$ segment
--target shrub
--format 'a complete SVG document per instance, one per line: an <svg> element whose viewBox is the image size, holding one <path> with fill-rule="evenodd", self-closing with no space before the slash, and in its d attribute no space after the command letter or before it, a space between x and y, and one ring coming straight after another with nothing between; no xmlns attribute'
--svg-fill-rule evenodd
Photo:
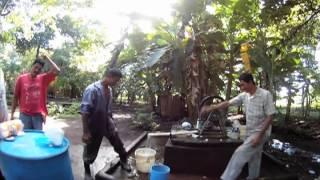
<svg viewBox="0 0 320 180"><path fill-rule="evenodd" d="M54 102L50 102L48 105L48 111L49 115L57 115L63 112L64 111L64 107L63 106L58 104Z"/></svg>
<svg viewBox="0 0 320 180"><path fill-rule="evenodd" d="M58 115L74 115L79 113L80 109L80 103L73 103L69 106L68 107L64 107L61 105L54 102L50 102L48 106L48 109L49 115L55 116Z"/></svg>
<svg viewBox="0 0 320 180"><path fill-rule="evenodd" d="M159 124L155 122L155 115L154 113L138 112L137 114L136 112L135 118L132 123L134 127L143 129L144 130L150 131L155 130L159 127Z"/></svg>
<svg viewBox="0 0 320 180"><path fill-rule="evenodd" d="M80 108L81 104L79 103L73 103L72 105L66 108L65 109L63 113L63 114L72 115L78 114L80 112Z"/></svg>

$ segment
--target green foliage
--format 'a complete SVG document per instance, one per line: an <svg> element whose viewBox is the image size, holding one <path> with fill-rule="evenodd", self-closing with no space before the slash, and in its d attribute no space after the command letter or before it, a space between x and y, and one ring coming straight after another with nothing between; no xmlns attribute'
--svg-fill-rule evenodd
<svg viewBox="0 0 320 180"><path fill-rule="evenodd" d="M301 84L302 89L308 91L305 95L312 105L319 97L319 66L314 58L314 53L320 31L319 27L320 1L290 0L285 1L263 0L218 0L214 1L202 0L174 0L173 19L169 21L136 13L129 14L128 34L123 36L124 48L121 52L117 66L122 68L126 75L115 94L119 93L133 102L137 98L153 101L155 96L164 92L185 93L186 89L186 73L191 64L188 58L191 53L196 51L201 59L205 82L208 86L207 92L225 91L227 80L231 80L231 88L236 85L234 80L242 70L240 52L240 45L247 41L250 45L250 57L254 73L267 84L274 93L279 93L282 87L298 89L295 84ZM54 0L14 1L2 0L0 4L0 64L5 74L5 78L7 82L8 92L12 92L15 79L21 72L28 72L35 56L45 52L49 54L62 70L59 76L50 89L55 96L67 96L73 98L79 98L87 85L101 78L105 66L101 65L93 71L91 65L101 59L107 59L109 50L117 43L108 41L105 35L108 28L98 22L77 14L79 9L93 6L95 2L91 0L82 0L72 1ZM153 25L153 31L147 33L138 27L139 20L150 21ZM62 110L52 104L52 111L58 113ZM237 91L234 87L231 91L234 96ZM267 78L263 79L261 74L265 74ZM288 83L288 78L293 81Z"/></svg>
<svg viewBox="0 0 320 180"><path fill-rule="evenodd" d="M0 34L0 42L5 43L6 43L10 42L14 40L14 37L12 33L8 32L4 32Z"/></svg>
<svg viewBox="0 0 320 180"><path fill-rule="evenodd" d="M81 103L73 103L69 106L63 107L62 105L55 102L50 102L48 106L48 111L49 115L53 116L62 115L75 115L79 114L80 108Z"/></svg>
<svg viewBox="0 0 320 180"><path fill-rule="evenodd" d="M134 29L133 33L131 33L128 37L128 39L132 48L134 49L139 53L143 52L143 51L146 47L148 43L146 37L147 39L146 34L145 34L138 29Z"/></svg>
<svg viewBox="0 0 320 180"><path fill-rule="evenodd" d="M27 40L29 39L25 37L24 32L22 28L19 28L16 33L16 47L18 52L24 54L25 54L25 52L33 48L39 48L48 49L49 47L49 41L53 39L54 37L54 30L49 26L44 23L45 22L39 22L41 23L37 23L34 25L34 29L31 30L34 32L35 32L30 40Z"/></svg>
<svg viewBox="0 0 320 180"><path fill-rule="evenodd" d="M134 127L142 129L147 131L151 131L155 130L159 128L159 124L155 122L154 113L149 113L137 112L134 119L132 123Z"/></svg>
<svg viewBox="0 0 320 180"><path fill-rule="evenodd" d="M76 20L71 17L67 15L66 16L60 17L57 18L56 22L57 28L59 28L61 32L61 34L67 37L69 37L73 39L74 40L76 40L80 38L81 34L79 31L81 23L76 21Z"/></svg>
<svg viewBox="0 0 320 180"><path fill-rule="evenodd" d="M63 112L65 114L70 115L79 114L81 104L79 103L72 103L72 105L66 108L65 109Z"/></svg>
<svg viewBox="0 0 320 180"><path fill-rule="evenodd" d="M57 115L61 113L63 113L64 109L63 106L53 102L50 102L47 107L48 111L48 114L51 116Z"/></svg>

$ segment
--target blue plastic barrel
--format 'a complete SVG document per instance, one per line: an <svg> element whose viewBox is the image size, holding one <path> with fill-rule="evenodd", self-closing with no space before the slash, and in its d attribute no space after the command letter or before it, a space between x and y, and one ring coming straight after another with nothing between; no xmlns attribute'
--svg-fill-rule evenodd
<svg viewBox="0 0 320 180"><path fill-rule="evenodd" d="M160 164L156 165L154 165L151 167L150 176L150 180L168 180L168 177L170 172L170 168L168 166Z"/></svg>
<svg viewBox="0 0 320 180"><path fill-rule="evenodd" d="M65 137L61 146L56 147L49 144L50 143L43 140L46 138L42 131L30 131L32 130L24 132L26 133L22 136L17 136L14 141L0 141L0 167L3 174L6 180L73 180L73 177L70 160L68 152L69 142ZM41 141L39 144L39 139Z"/></svg>

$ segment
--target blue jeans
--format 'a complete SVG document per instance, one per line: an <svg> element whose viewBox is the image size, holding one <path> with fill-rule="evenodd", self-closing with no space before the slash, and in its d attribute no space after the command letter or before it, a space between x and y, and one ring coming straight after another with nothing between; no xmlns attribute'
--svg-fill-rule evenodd
<svg viewBox="0 0 320 180"><path fill-rule="evenodd" d="M20 111L20 115L19 119L23 122L24 126L24 129L31 129L42 130L42 128L43 118L41 114L34 115L32 116L25 114L21 112Z"/></svg>

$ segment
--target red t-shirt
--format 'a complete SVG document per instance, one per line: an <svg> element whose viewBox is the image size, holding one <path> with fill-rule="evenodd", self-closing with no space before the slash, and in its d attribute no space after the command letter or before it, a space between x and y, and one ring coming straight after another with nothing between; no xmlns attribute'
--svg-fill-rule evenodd
<svg viewBox="0 0 320 180"><path fill-rule="evenodd" d="M56 74L54 73L43 73L36 76L33 80L30 73L20 75L17 79L15 89L15 93L16 97L18 97L20 112L22 112L28 115L42 114L42 115L46 116L48 113L46 106L47 96L47 90L50 83L51 82L55 80Z"/></svg>

